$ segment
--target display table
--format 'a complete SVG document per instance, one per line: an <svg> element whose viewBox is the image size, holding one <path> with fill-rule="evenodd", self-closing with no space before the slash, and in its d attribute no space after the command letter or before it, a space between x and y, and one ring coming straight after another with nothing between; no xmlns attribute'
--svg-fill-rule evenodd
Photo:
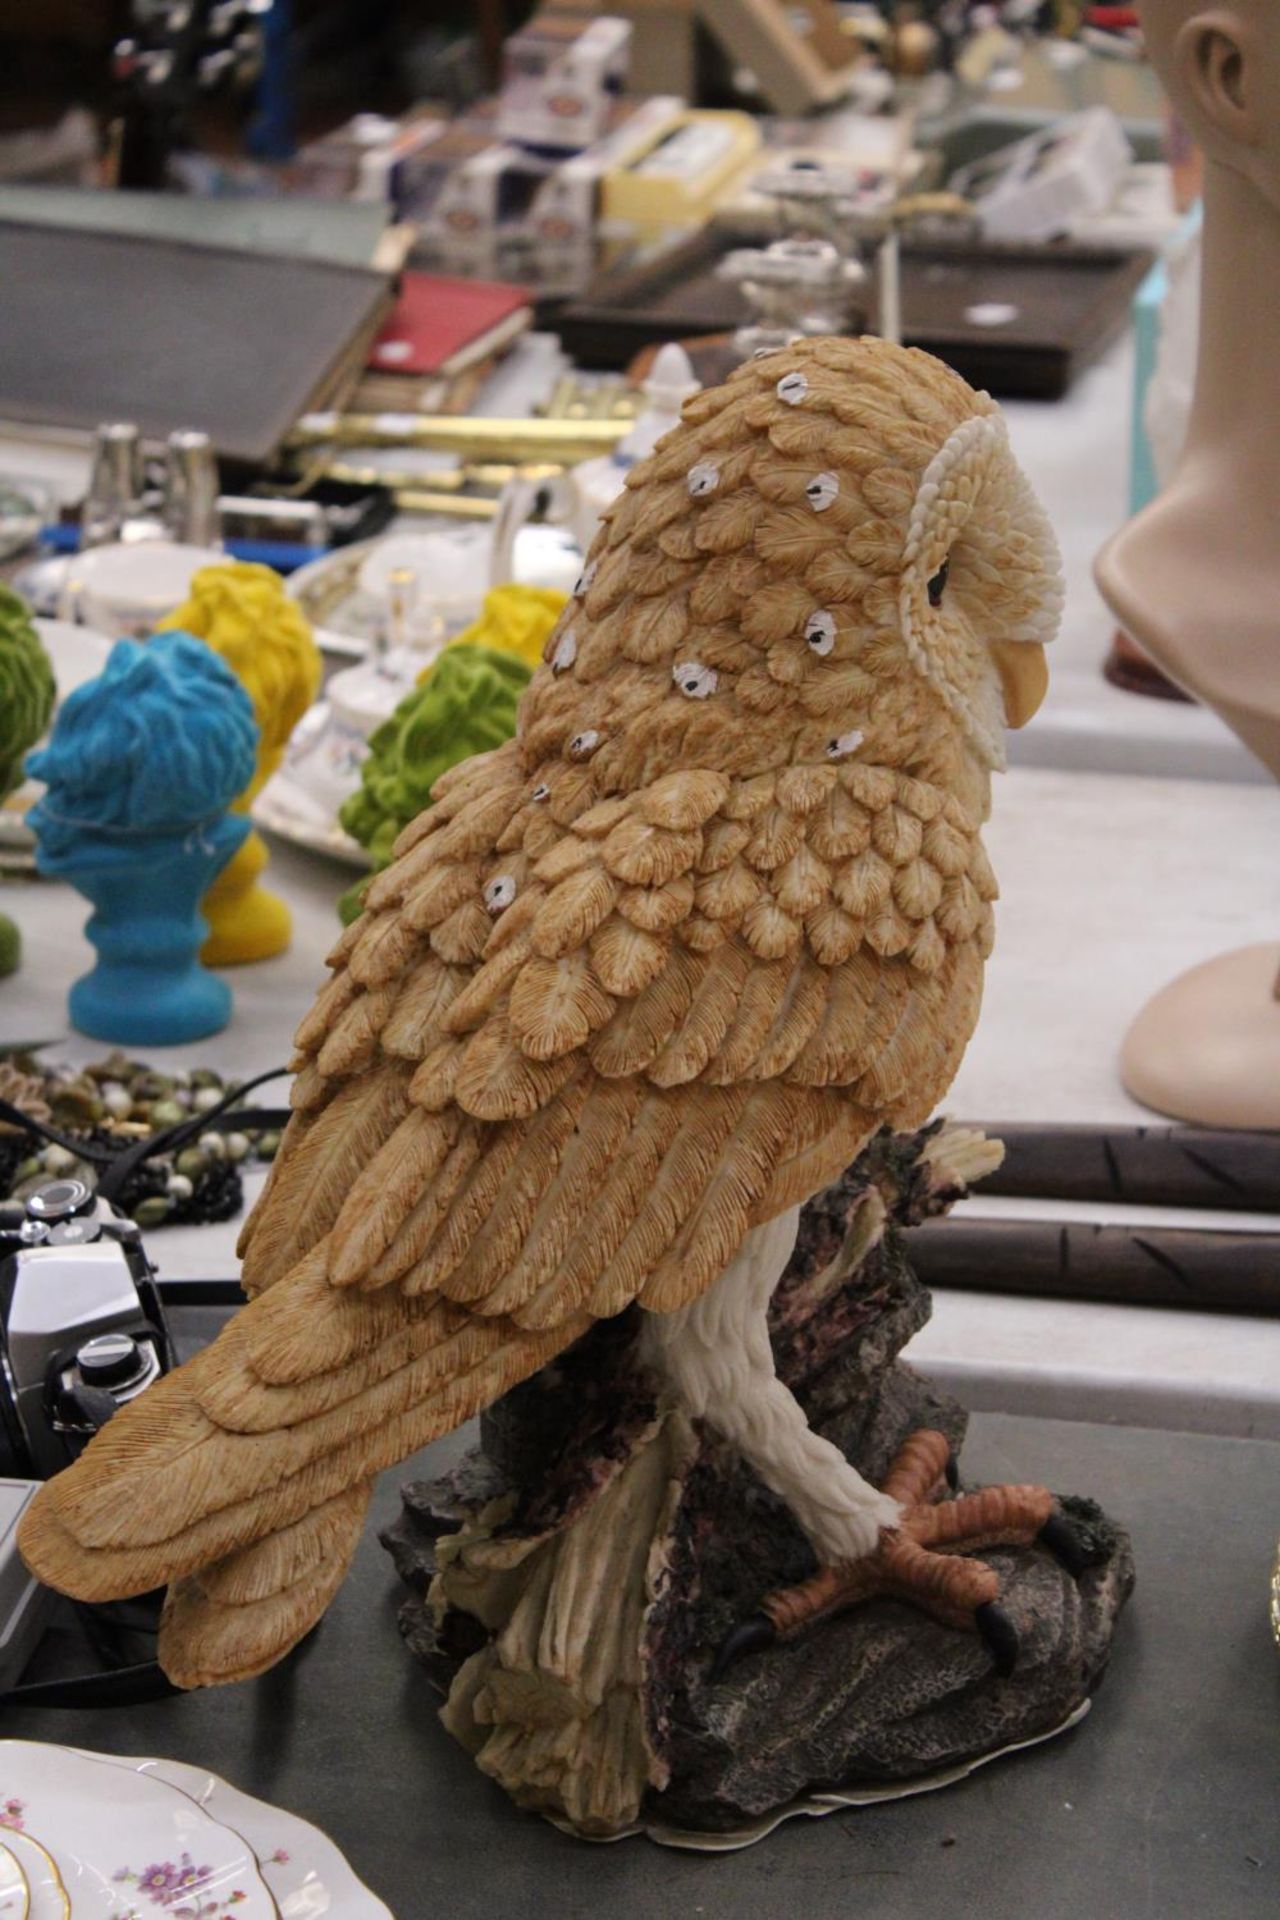
<svg viewBox="0 0 1280 1920"><path fill-rule="evenodd" d="M1150 1117L1124 1093L1115 1067L1121 1038L1133 1016L1157 986L1219 950L1275 936L1280 923L1280 795L1216 715L1188 705L1138 698L1109 687L1100 675L1112 624L1091 577L1092 557L1126 512L1132 348L1123 339L1056 404L1016 402L1006 406L1013 445L1057 527L1070 589L1048 699L1032 726L1009 739L1016 766L997 786L988 844L1003 892L982 1020L947 1106L964 1120L1139 1124ZM1280 1439L1280 1321L954 1292L938 1294L936 1316L911 1351L974 1406ZM312 998L337 927L332 904L351 876L343 869L276 843L270 880L295 913L294 948L278 960L231 974L238 1010L228 1031L173 1060L246 1076L287 1057L291 1033ZM24 924L28 960L21 975L0 985L0 1042L64 1036L66 990L91 959L82 935L83 905L64 887L25 888L0 878L0 902ZM489 384L478 411L524 412L550 387L561 364L549 335L527 335ZM163 1231L152 1243L167 1277L225 1277L235 1272L233 1228ZM34 465L72 497L84 481L85 458L77 452L4 443L5 466ZM972 1210L1044 1212L1039 1201L996 1201L977 1195ZM65 1058L98 1058L106 1048L72 1037ZM1138 1221L1136 1211L1089 1207L1089 1219ZM1233 1215L1237 1232L1275 1223ZM384 450L370 458L402 465L409 456Z"/></svg>
<svg viewBox="0 0 1280 1920"><path fill-rule="evenodd" d="M467 1436L440 1443L381 1482L354 1570L318 1633L292 1660L255 1683L129 1710L8 1713L6 1734L193 1761L325 1827L400 1920L486 1920L543 1913L575 1920L610 1912L628 1920L706 1915L709 1920L776 1920L801 1911L812 1920L972 1920L1263 1920L1280 1902L1275 1796L1280 1754L1280 1658L1266 1631L1266 1578L1280 1517L1280 1448L1273 1444L980 1415L963 1458L966 1477L1041 1479L1060 1489L1087 1488L1133 1532L1139 1586L1120 1628L1112 1668L1083 1726L1037 1749L999 1761L945 1792L788 1824L753 1850L715 1858L661 1849L642 1838L593 1847L513 1809L436 1722L436 1693L400 1643L394 1619L400 1588L375 1533L395 1516L401 1479L440 1472L456 1458Z"/></svg>

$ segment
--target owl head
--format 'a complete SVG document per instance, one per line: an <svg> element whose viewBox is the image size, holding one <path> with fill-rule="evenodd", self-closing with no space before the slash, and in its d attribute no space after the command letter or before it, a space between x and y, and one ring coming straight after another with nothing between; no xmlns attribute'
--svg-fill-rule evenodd
<svg viewBox="0 0 1280 1920"><path fill-rule="evenodd" d="M788 763L856 757L936 775L968 765L977 779L1004 763L1003 732L1030 719L1046 688L1044 644L1056 634L1063 594L1058 553L1048 521L1014 459L995 404L930 356L875 340L823 338L800 341L747 362L722 386L687 401L682 421L629 476L625 493L609 511L575 595L550 641L521 718L521 737L535 759L590 758L597 788L621 792L676 766L706 766L745 776Z"/></svg>
<svg viewBox="0 0 1280 1920"><path fill-rule="evenodd" d="M1049 681L1044 648L1058 633L1064 594L1059 550L1045 513L1012 454L1004 421L986 395L974 394L972 412L947 434L920 475L905 526L897 598L901 633L909 658L936 686L982 758L992 767L1004 766L1004 729L1022 727L1039 708Z"/></svg>

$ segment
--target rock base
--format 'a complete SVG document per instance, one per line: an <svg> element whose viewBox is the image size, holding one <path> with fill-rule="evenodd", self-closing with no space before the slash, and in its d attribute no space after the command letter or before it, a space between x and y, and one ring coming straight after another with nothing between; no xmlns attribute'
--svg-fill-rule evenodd
<svg viewBox="0 0 1280 1920"><path fill-rule="evenodd" d="M808 1577L814 1555L785 1507L723 1443L662 1403L636 1361L634 1315L601 1326L485 1417L481 1447L444 1481L406 1486L402 1518L383 1538L411 1592L400 1613L405 1640L446 1695L444 1722L516 1799L597 1837L649 1822L709 1835L737 1831L814 1792L904 1786L1055 1731L1083 1706L1102 1675L1134 1573L1128 1538L1088 1500L1060 1496L1090 1563L1074 1578L1041 1546L987 1550L1021 1643L1016 1672L1001 1678L981 1640L889 1599L870 1601L742 1662L713 1687L708 1674L718 1644L769 1589ZM882 1479L903 1440L920 1426L943 1430L960 1456L966 1413L896 1357L929 1315L928 1295L909 1270L898 1229L944 1210L963 1190L974 1138L927 1130L913 1137L881 1136L838 1184L805 1208L795 1255L775 1295L770 1324L778 1369L818 1429L873 1483Z"/></svg>

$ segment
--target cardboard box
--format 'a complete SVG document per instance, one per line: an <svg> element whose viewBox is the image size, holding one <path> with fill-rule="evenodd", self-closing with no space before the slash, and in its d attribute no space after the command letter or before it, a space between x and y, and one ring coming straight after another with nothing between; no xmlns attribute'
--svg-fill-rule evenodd
<svg viewBox="0 0 1280 1920"><path fill-rule="evenodd" d="M550 12L536 14L529 24L507 40L504 58L504 74L498 112L498 131L503 140L559 151L582 151L605 132L612 106L621 93L626 77L631 34L630 22L608 15L591 18Z"/></svg>
<svg viewBox="0 0 1280 1920"><path fill-rule="evenodd" d="M608 175L648 148L677 124L686 104L676 95L662 95L649 99L617 102L607 133L589 148L558 163L536 190L524 218L525 231L541 246L570 247L592 242L602 210L603 183Z"/></svg>
<svg viewBox="0 0 1280 1920"><path fill-rule="evenodd" d="M601 218L645 232L700 224L724 200L733 195L757 157L761 142L760 125L753 116L735 111L685 109L666 127L655 130L645 147L610 169L603 180Z"/></svg>
<svg viewBox="0 0 1280 1920"><path fill-rule="evenodd" d="M301 148L289 172L299 191L322 197L387 201L401 218L401 174L446 131L447 121L428 110L416 108L397 120L370 113L359 114L325 136Z"/></svg>

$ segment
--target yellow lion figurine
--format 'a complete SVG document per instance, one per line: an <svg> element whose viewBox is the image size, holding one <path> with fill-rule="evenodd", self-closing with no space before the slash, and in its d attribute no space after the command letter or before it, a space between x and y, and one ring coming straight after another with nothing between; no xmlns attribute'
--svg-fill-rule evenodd
<svg viewBox="0 0 1280 1920"><path fill-rule="evenodd" d="M255 797L278 766L291 733L319 692L322 659L306 617L285 591L280 575L263 565L230 561L204 568L193 576L188 600L160 624L163 629L179 629L206 642L237 675L251 699L261 735L254 778L234 804L233 811L247 813ZM284 951L291 937L291 918L286 904L258 883L269 856L257 832L252 832L204 897L202 908L211 930L200 954L206 964L216 966L262 960Z"/></svg>

